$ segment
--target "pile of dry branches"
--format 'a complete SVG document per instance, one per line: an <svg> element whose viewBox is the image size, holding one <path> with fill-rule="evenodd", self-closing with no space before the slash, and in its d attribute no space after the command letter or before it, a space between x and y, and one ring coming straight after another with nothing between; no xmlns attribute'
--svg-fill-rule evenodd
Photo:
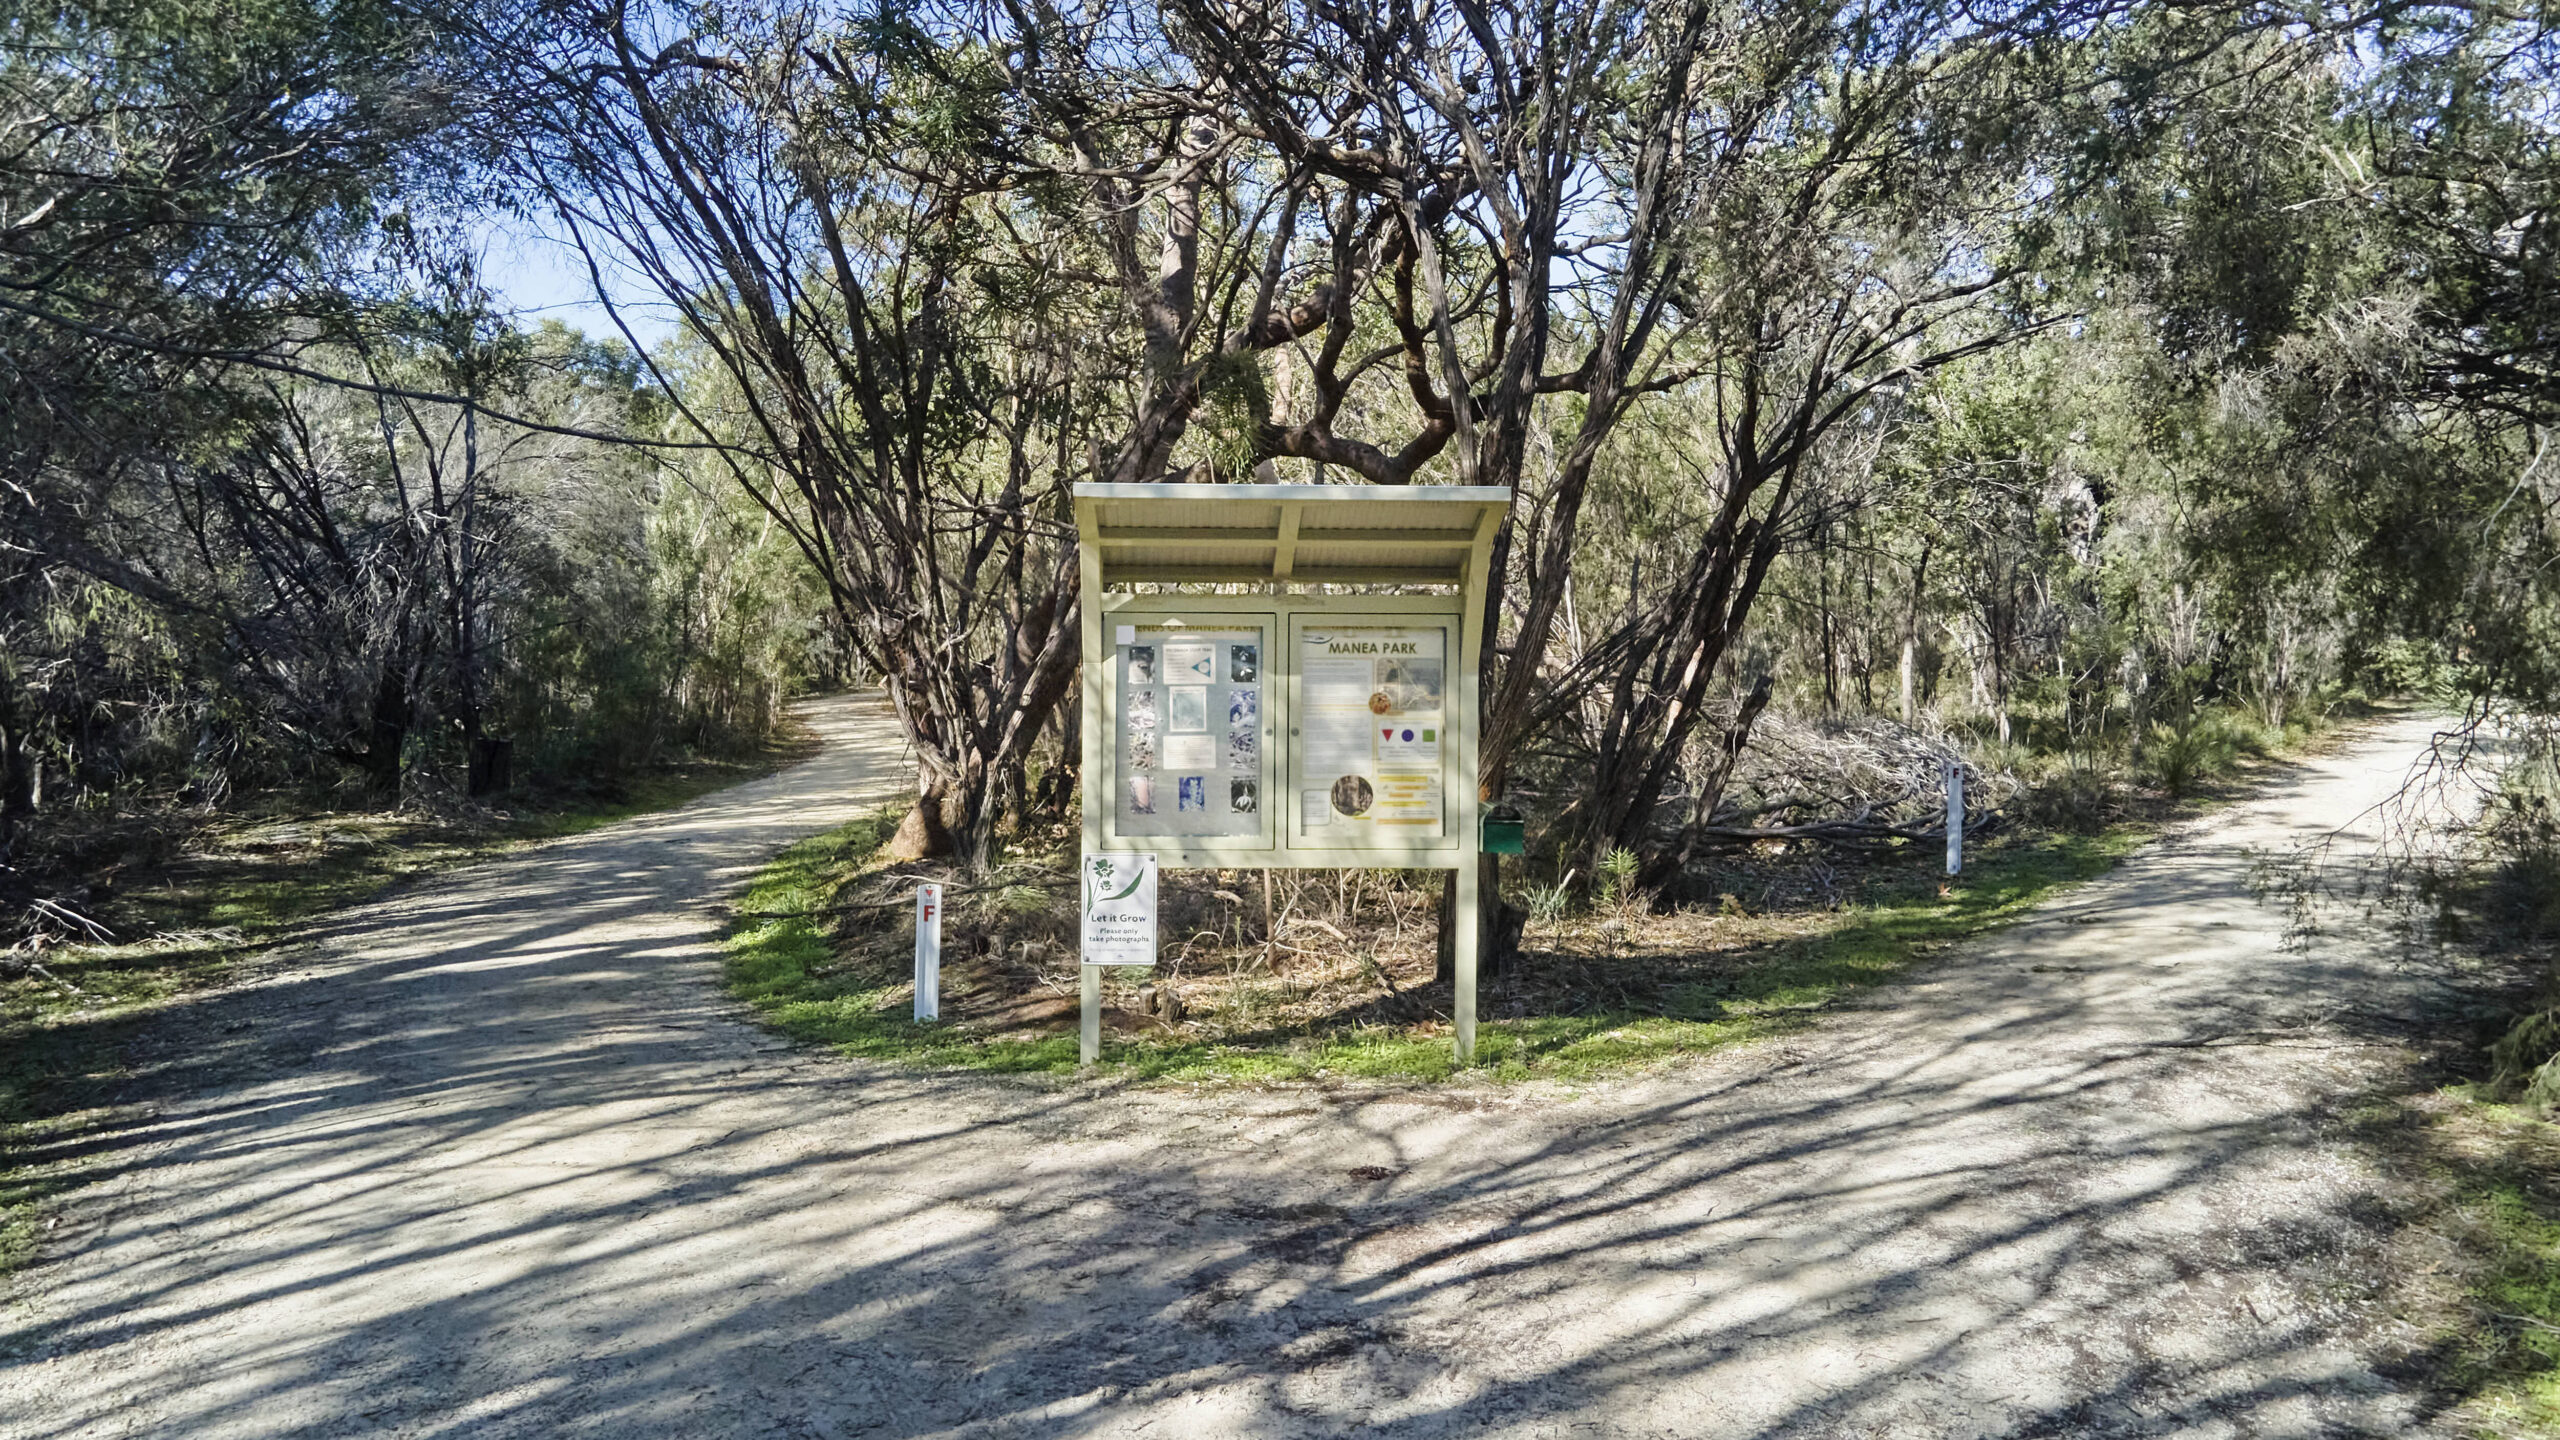
<svg viewBox="0 0 2560 1440"><path fill-rule="evenodd" d="M1880 717L1803 719L1771 712L1760 719L1711 822L1699 831L1707 843L1733 845L1768 840L1809 840L1853 847L1876 847L1945 837L1945 775L1951 764L1964 766L1968 834L1984 831L2017 789L2017 779L2005 771L1988 771L1967 762L1945 736L1917 730Z"/></svg>

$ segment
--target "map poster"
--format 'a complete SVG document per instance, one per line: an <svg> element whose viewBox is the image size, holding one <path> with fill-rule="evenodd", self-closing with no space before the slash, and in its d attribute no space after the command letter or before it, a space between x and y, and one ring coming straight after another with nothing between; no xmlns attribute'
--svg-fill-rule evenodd
<svg viewBox="0 0 2560 1440"><path fill-rule="evenodd" d="M1328 840L1355 846L1402 832L1443 828L1444 770L1441 743L1446 721L1446 634L1443 626L1326 626L1301 630L1298 797L1302 830L1328 830Z"/></svg>
<svg viewBox="0 0 2560 1440"><path fill-rule="evenodd" d="M1126 837L1262 836L1261 798L1265 782L1262 695L1262 626L1250 624L1196 625L1162 623L1119 625L1110 676L1117 689L1118 734L1113 833Z"/></svg>

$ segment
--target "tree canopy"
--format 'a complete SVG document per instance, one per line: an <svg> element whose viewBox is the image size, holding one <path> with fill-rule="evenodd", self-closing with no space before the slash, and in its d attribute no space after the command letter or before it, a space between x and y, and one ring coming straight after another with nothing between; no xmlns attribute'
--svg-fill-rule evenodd
<svg viewBox="0 0 2560 1440"><path fill-rule="evenodd" d="M2244 4L1453 0L1385 7L1166 0L389 7L58 6L8 31L0 84L18 141L0 166L0 353L7 357L7 813L30 814L50 763L76 787L108 787L161 705L237 734L160 771L330 775L384 793L518 741L635 754L629 736L759 731L804 676L877 677L894 697L920 766L905 845L989 864L1010 830L1073 792L1077 604L1066 491L1079 479L1499 484L1516 494L1489 597L1483 753L1492 785L1540 808L1545 864L1588 877L1621 851L1665 885L1736 824L1730 770L1767 708L1976 725L1994 745L2165 744L2206 704L2244 703L2275 723L2352 685L2447 684L2483 707L2545 712L2552 695L2552 34L2539 12L2463 3L2315 11ZM660 306L676 336L593 340L512 317L473 252L493 228L564 237L609 307Z"/></svg>

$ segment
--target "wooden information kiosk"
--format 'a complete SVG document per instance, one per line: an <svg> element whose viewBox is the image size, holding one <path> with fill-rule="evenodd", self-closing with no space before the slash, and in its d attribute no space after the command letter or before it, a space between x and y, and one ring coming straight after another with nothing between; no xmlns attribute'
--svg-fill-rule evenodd
<svg viewBox="0 0 2560 1440"><path fill-rule="evenodd" d="M1457 871L1455 1048L1462 1063L1473 1059L1476 1011L1479 815L1477 696L1485 569L1511 494L1501 487L1262 484L1085 484L1074 487L1082 595L1082 849L1086 857L1153 855L1158 868L1433 868ZM1130 961L1116 946L1082 964L1081 1060L1100 1055L1100 965Z"/></svg>

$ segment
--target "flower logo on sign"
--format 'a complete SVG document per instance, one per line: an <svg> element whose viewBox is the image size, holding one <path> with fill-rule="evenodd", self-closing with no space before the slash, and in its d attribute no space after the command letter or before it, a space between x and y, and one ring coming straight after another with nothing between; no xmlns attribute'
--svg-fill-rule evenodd
<svg viewBox="0 0 2560 1440"><path fill-rule="evenodd" d="M1115 891L1111 889L1118 867L1109 858L1097 857L1089 862L1089 875L1092 883L1090 902L1097 905L1126 898L1137 890L1145 878L1144 866L1131 867L1127 884Z"/></svg>

